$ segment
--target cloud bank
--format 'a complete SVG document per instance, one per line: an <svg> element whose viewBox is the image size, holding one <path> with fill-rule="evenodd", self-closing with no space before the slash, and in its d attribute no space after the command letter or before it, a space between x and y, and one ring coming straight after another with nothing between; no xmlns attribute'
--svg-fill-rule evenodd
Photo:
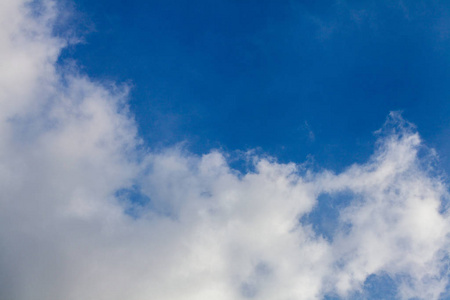
<svg viewBox="0 0 450 300"><path fill-rule="evenodd" d="M53 35L58 8L54 1L0 1L0 138L0 298L26 300L131 299L191 300L284 299L322 299L326 296L344 298L364 295L364 285L373 277L388 278L395 284L398 298L438 299L444 296L448 282L449 219L447 210L448 188L433 166L436 155L424 146L416 130L397 113L391 113L382 129L373 155L367 163L354 165L338 175L326 170L318 172L310 170L307 165L277 163L275 159L247 154L252 169L241 173L227 164L227 154L215 150L199 157L176 147L158 151L143 148L132 117L126 107L127 88L99 83L77 73L76 68L57 67L58 54L66 45L65 39ZM333 232L326 234L307 218L316 211L322 200L336 202Z"/></svg>

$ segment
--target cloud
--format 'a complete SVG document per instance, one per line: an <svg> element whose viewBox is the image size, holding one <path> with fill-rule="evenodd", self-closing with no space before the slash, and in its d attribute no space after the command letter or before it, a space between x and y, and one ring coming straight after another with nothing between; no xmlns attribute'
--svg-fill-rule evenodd
<svg viewBox="0 0 450 300"><path fill-rule="evenodd" d="M343 265L340 269L336 285L338 291L347 292L351 286L356 287L364 281L369 274L386 273L394 277L399 277L399 293L404 298L419 297L425 299L437 299L446 286L448 273L447 266L443 261L447 254L448 219L447 214L442 214L442 200L448 198L446 187L438 177L431 176L426 166L427 158L420 159L420 150L424 151L419 135L396 113L391 113L385 128L392 126L388 135L380 138L377 151L369 163L361 166L355 164L342 174L326 176L321 185L331 192L347 189L354 194L355 201L341 212L339 221L350 226L350 231L338 233L333 244L334 250Z"/></svg>
<svg viewBox="0 0 450 300"><path fill-rule="evenodd" d="M371 276L388 275L396 282L400 298L438 299L447 286L448 238L447 186L428 163L433 157L432 151L426 149L415 129L394 112L380 134L375 153L366 164L352 166L338 175L329 171L313 172L304 165L277 163L275 159L252 156L253 170L241 173L227 165L226 154L216 151L199 156L176 147L158 151L143 149L133 119L126 106L127 88L96 82L72 69L56 68L58 56L67 42L53 35L52 27L58 13L58 6L52 1L35 2L8 0L0 2L0 55L3 66L0 72L0 299L97 299L160 299L164 300L193 299L322 299L327 293L345 297L362 291L365 281ZM344 192L352 199L338 208L337 227L331 239L327 239L314 225L300 220L316 210L322 195L327 194L330 202Z"/></svg>

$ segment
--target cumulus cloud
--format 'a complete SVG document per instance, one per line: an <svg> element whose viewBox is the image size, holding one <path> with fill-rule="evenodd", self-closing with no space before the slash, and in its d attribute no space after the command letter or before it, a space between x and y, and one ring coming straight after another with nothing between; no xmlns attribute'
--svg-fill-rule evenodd
<svg viewBox="0 0 450 300"><path fill-rule="evenodd" d="M55 64L66 41L53 35L53 25L59 11L54 1L0 1L0 55L2 63L0 74L0 279L0 298L26 300L77 299L159 299L163 300L212 299L322 299L325 295L350 296L363 290L364 283L371 276L389 276L398 287L398 296L402 298L438 299L446 289L448 278L448 237L447 186L429 163L435 155L424 147L416 130L395 112L389 116L372 157L366 164L351 166L339 175L329 171L313 172L305 165L277 163L275 159L250 155L252 171L240 172L230 167L224 153L216 151L200 156L189 153L178 147L157 151L142 149L134 121L126 107L127 88L98 83L70 69L58 69ZM316 210L322 195L329 195L328 201L338 201L343 192L352 199L339 208L335 231L329 239L305 218Z"/></svg>

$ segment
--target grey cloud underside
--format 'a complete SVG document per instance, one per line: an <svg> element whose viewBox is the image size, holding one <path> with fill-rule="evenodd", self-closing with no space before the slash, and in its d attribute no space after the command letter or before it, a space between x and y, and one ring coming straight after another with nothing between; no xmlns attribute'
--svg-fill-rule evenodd
<svg viewBox="0 0 450 300"><path fill-rule="evenodd" d="M272 159L249 156L255 170L244 174L230 168L223 153L214 151L202 156L190 154L177 147L157 152L142 150L134 122L126 108L126 87L109 86L95 82L73 70L56 71L55 65L65 41L51 34L58 7L51 1L41 1L41 14L32 14L26 1L5 0L0 2L0 57L3 65L0 74L0 278L0 298L24 300L131 299L194 300L281 299L322 299L326 295L349 297L361 290L366 279L374 275L390 276L397 286L397 293L400 298L440 299L448 284L449 219L446 207L448 188L432 167L433 152L424 147L417 132L395 112L390 115L371 158L366 164L352 166L337 175L329 171L313 172L303 165L281 164ZM335 230L328 239L311 224L303 221L315 208L321 195L329 195L328 200L336 199L344 192L351 200L343 206L336 206ZM124 191L134 190L147 200L137 205Z"/></svg>

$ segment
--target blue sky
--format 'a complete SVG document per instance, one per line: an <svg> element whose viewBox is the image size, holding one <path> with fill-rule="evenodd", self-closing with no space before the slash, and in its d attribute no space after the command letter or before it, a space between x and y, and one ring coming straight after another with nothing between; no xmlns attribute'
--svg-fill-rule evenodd
<svg viewBox="0 0 450 300"><path fill-rule="evenodd" d="M399 1L116 1L82 1L75 1L75 8L83 14L77 19L82 29L92 31L84 36L85 42L66 49L62 56L77 60L87 74L97 79L133 83L130 102L142 135L150 145L169 145L186 140L192 152L204 153L213 148L222 148L228 151L260 148L282 161L302 162L311 154L319 165L339 170L354 162L363 162L370 156L375 139L372 133L379 128L390 111L402 110L405 118L417 125L427 143L438 150L447 171L450 162L447 156L449 124L448 55L450 25L448 20L449 6L445 1L417 1L410 3Z"/></svg>
<svg viewBox="0 0 450 300"><path fill-rule="evenodd" d="M124 300L189 300L450 299L450 223L449 196L450 148L448 47L450 42L450 3L443 1L280 1L224 0L210 1L2 0L0 8L0 299L29 300L67 299Z"/></svg>

